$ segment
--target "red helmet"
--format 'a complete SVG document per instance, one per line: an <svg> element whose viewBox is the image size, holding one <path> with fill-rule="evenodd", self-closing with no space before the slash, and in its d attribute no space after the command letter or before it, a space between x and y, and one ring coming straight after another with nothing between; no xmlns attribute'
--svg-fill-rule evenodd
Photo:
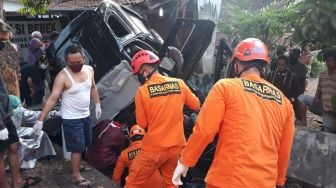
<svg viewBox="0 0 336 188"><path fill-rule="evenodd" d="M138 125L133 125L131 128L131 129L129 133L130 138L131 138L136 135L143 135L145 134L145 130Z"/></svg>
<svg viewBox="0 0 336 188"><path fill-rule="evenodd" d="M132 72L133 74L137 74L138 73L140 69L143 64L157 64L161 61L160 60L157 55L150 51L146 50L142 50L138 52L133 56L133 58L131 64L133 70Z"/></svg>
<svg viewBox="0 0 336 188"><path fill-rule="evenodd" d="M270 61L269 52L267 47L261 40L254 38L248 38L238 43L234 50L232 58L232 63L235 58L236 58L241 61L244 62L255 60L261 60L266 62L264 63L269 63Z"/></svg>

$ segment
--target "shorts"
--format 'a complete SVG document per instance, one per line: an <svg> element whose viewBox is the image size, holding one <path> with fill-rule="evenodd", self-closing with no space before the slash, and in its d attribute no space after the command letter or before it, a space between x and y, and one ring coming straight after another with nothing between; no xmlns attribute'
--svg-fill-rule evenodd
<svg viewBox="0 0 336 188"><path fill-rule="evenodd" d="M92 130L90 126L91 124L91 120L90 116L85 118L77 119L63 119L63 126L64 134L66 149L69 152L81 153L86 150L85 149L91 145L92 141Z"/></svg>
<svg viewBox="0 0 336 188"><path fill-rule="evenodd" d="M8 147L10 145L15 143L19 141L18 135L16 130L15 126L12 121L11 118L6 118L2 121L4 121L4 125L5 125L9 133L8 138L8 140L0 140L0 152L4 152Z"/></svg>

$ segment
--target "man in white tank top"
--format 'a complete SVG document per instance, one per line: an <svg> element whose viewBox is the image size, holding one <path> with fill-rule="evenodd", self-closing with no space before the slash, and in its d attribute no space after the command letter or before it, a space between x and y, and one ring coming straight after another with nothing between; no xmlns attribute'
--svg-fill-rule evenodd
<svg viewBox="0 0 336 188"><path fill-rule="evenodd" d="M90 66L84 65L83 53L80 45L76 44L68 47L65 52L65 60L67 61L67 65L63 70L59 72L55 80L51 94L45 104L39 119L34 125L34 133L42 130L43 121L50 110L54 107L60 96L62 96L61 111L63 122L63 128L67 151L71 152L72 180L81 187L91 187L92 183L84 178L79 172L80 164L81 154L87 147L91 145L92 137L92 131L90 126L91 122L89 107L91 98L95 104L95 115L98 120L101 115L101 111L99 97L94 79L94 71Z"/></svg>

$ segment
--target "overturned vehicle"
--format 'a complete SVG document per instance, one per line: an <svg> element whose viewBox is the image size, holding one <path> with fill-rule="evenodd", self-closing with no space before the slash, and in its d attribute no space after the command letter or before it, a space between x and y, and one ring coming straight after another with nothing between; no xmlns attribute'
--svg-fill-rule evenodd
<svg viewBox="0 0 336 188"><path fill-rule="evenodd" d="M85 64L91 65L95 72L95 78L101 102L102 116L98 120L92 115L94 125L105 119L112 119L120 112L134 109L134 99L136 90L140 84L135 76L132 76L130 62L134 54L142 49L149 50L155 53L160 57L161 61L159 70L163 74L170 76L183 78L186 82L196 69L203 54L210 43L215 26L214 22L207 20L177 19L176 23L165 41L153 30L148 28L144 19L135 12L128 8L115 3L113 1L104 2L94 11L86 11L73 20L60 34L57 40L49 47L48 51L50 52L47 58L49 62L51 81L51 86L56 75L66 64L64 57L65 50L70 44L78 43L82 45L85 56ZM200 161L198 167L204 170L191 171L191 173L200 174L191 176L203 180L206 171L211 163L211 156L214 152L214 147L209 146L204 157ZM188 31L187 37L181 43L178 39L183 29L184 34L187 29ZM193 122L187 121L190 126L186 126L186 137L191 133ZM186 108L186 115L190 115L190 111ZM196 92L197 88L191 88ZM94 110L93 105L91 110Z"/></svg>

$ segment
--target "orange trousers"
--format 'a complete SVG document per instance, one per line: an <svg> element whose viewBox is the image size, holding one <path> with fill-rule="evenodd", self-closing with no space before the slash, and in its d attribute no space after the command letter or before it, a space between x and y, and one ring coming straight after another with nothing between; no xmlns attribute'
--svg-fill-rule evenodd
<svg viewBox="0 0 336 188"><path fill-rule="evenodd" d="M153 174L149 179L149 180L144 183L141 187L142 188L148 188L152 187L155 188L153 187L163 188L164 186L163 179L159 171L160 170L156 170Z"/></svg>
<svg viewBox="0 0 336 188"><path fill-rule="evenodd" d="M140 188L152 177L153 173L159 169L163 178L164 186L166 188L177 188L172 183L172 177L178 161L182 147L171 147L173 148L168 148L164 151L156 152L147 151L142 149L141 151L134 160L129 170L129 174L126 179L126 183L125 188Z"/></svg>

